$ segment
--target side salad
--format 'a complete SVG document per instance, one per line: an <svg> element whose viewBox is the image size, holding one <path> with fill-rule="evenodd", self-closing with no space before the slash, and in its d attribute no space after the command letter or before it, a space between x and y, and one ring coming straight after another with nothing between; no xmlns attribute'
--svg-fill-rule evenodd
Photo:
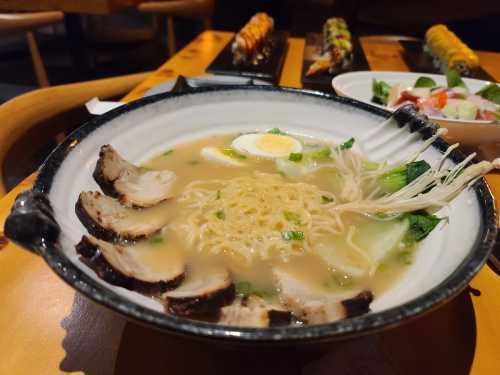
<svg viewBox="0 0 500 375"><path fill-rule="evenodd" d="M462 79L457 71L451 69L446 73L447 87L439 86L432 78L424 76L419 77L411 88L399 82L393 86L382 80L373 79L372 90L372 102L392 108L396 108L409 103L416 105L419 111L429 116L466 120L500 121L500 86L494 83L485 86L475 93L471 92Z"/></svg>

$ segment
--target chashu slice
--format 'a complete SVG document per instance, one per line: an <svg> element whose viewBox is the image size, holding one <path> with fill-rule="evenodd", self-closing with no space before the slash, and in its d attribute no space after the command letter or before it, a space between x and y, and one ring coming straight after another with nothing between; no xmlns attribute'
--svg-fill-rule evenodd
<svg viewBox="0 0 500 375"><path fill-rule="evenodd" d="M274 309L263 299L254 295L250 295L239 300L228 306L221 308L219 319L219 323L232 326L259 327L264 327L280 325L289 325L291 321L291 312L275 309Z"/></svg>
<svg viewBox="0 0 500 375"><path fill-rule="evenodd" d="M156 211L162 208L159 206L138 210L122 206L117 200L106 196L98 192L82 192L76 204L75 211L79 219L89 232L93 236L106 241L113 242L117 242L125 240L137 240L146 238L151 236L160 230L168 223L169 219L168 215Z"/></svg>
<svg viewBox="0 0 500 375"><path fill-rule="evenodd" d="M235 287L230 276L228 270L222 267L206 267L201 270L195 270L181 286L175 290L165 293L162 297L166 302L166 307L167 311L175 315L185 316L196 315L208 315L217 313L221 307L228 305L235 299Z"/></svg>
<svg viewBox="0 0 500 375"><path fill-rule="evenodd" d="M183 281L185 270L185 261L179 256L174 256L170 257L170 262L159 270L150 268L140 260L137 255L138 249L134 249L134 246L126 246L108 243L90 236L83 236L81 241L75 247L77 252L80 256L80 259L92 269L102 279L114 285L120 286L125 288L147 294L158 295L176 287Z"/></svg>
<svg viewBox="0 0 500 375"><path fill-rule="evenodd" d="M369 306L373 299L371 291L335 293L321 291L308 283L283 269L274 267L273 272L280 294L280 299L283 305L293 313L298 318L310 324L318 324L327 323L364 314L370 311Z"/></svg>
<svg viewBox="0 0 500 375"><path fill-rule="evenodd" d="M144 208L153 206L171 197L172 186L176 178L175 173L167 170L155 171L150 171L144 170L130 163L121 157L111 145L102 145L98 160L93 175L95 180L106 195L119 199L122 204L131 207L139 207Z"/></svg>

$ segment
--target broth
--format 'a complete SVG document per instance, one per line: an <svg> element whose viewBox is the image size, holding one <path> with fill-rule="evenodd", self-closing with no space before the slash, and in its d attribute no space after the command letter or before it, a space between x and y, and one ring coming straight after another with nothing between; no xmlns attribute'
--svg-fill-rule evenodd
<svg viewBox="0 0 500 375"><path fill-rule="evenodd" d="M216 254L198 250L186 241L187 232L182 229L190 209L187 205L175 198L158 206L152 214L157 215L167 215L173 219L158 236L142 242L137 246L139 258L154 269L160 269L173 256L185 258L189 270L195 271L213 265L222 265L228 268L236 282L249 282L268 299L273 300L277 294L271 268L278 266L283 268L319 291L370 290L376 295L380 295L394 283L411 262L414 247L401 242L380 261L374 272L360 276L351 275L345 270L337 269L313 252L306 252L286 258L276 256L265 259L254 258L249 265L228 251ZM177 176L173 189L174 198L182 195L187 185L196 180L229 180L250 175L256 171L273 174L278 173L275 162L271 159L255 158L244 159L244 166L236 167L228 166L205 160L200 155L200 150L204 147L227 147L235 137L235 134L209 137L180 145L153 158L144 164L144 168L156 170L169 170L175 172ZM324 191L330 191L336 194L335 172L326 168L294 180L314 185ZM324 237L318 246L331 247L346 257L357 258L347 243L346 233L337 236L329 235ZM349 225L359 228L369 224L371 232L383 231L388 224L359 215L352 215L343 219ZM306 143L323 144L319 141L308 139ZM358 256L357 263L363 263L363 259ZM361 231L355 237L364 236Z"/></svg>

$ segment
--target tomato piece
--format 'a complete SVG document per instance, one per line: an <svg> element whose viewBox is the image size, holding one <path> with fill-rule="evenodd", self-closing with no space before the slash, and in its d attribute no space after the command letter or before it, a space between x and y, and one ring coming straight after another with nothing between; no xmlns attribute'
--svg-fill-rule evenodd
<svg viewBox="0 0 500 375"><path fill-rule="evenodd" d="M431 95L431 101L434 106L440 109L444 107L446 105L448 98L448 96L446 92L444 91L442 91Z"/></svg>

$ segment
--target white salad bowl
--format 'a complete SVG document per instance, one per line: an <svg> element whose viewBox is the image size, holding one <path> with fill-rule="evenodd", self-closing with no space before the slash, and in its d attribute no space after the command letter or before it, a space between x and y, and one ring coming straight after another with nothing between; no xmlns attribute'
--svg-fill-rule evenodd
<svg viewBox="0 0 500 375"><path fill-rule="evenodd" d="M355 100L310 91L259 86L241 86L197 89L178 94L163 94L142 99L114 110L96 118L80 127L55 149L42 166L33 190L20 194L5 225L5 232L10 239L42 256L50 267L72 287L96 302L139 322L169 332L201 338L247 342L297 343L330 340L364 334L398 325L441 305L464 289L488 258L496 236L496 214L491 193L484 180L480 178L472 188L465 190L438 214L450 218L446 223L442 222L420 245L415 260L401 279L382 295L376 297L368 314L321 325L256 328L232 327L167 315L161 303L135 292L111 285L97 277L93 271L80 261L74 246L86 232L75 213L75 204L81 191L99 190L92 174L102 144L112 144L129 162L140 163L164 150L190 140L211 134L234 133L278 127L288 132L312 136L337 143L352 137L356 139L355 148L366 153L371 159L396 161L417 150L436 130L435 126L413 112L398 111L392 118L390 112ZM439 161L448 144L438 138L421 156L431 164ZM450 167L464 157L454 151L447 159Z"/></svg>
<svg viewBox="0 0 500 375"><path fill-rule="evenodd" d="M424 76L432 78L438 85L447 86L446 77L442 75L422 73L392 72L378 71L360 71L341 74L333 78L332 83L333 88L338 95L353 98L391 111L393 110L371 102L372 94L372 85L373 79L382 80L392 85L401 83L410 87L414 84L418 77ZM449 119L431 116L430 120L449 130L445 138L451 143L459 142L464 145L471 146L477 146L492 143L500 143L500 125L491 121L477 120L463 120ZM492 82L487 81L467 78L463 78L466 85L472 92L476 92Z"/></svg>

